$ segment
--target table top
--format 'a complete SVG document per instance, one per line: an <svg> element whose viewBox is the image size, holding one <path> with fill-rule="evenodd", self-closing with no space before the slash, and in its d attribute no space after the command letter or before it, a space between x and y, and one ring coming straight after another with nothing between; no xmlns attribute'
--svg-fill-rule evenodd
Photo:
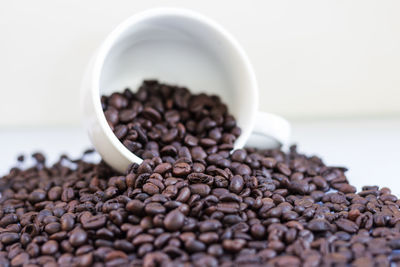
<svg viewBox="0 0 400 267"><path fill-rule="evenodd" d="M390 118L392 119L346 120L302 121L292 121L292 128L293 132L292 139L298 146L298 151L310 155L320 156L326 164L345 167L349 169L347 176L351 183L359 189L364 185L375 185L391 187L393 193L400 197L400 118ZM84 150L91 147L89 140L84 130L79 127L44 127L40 128L6 128L0 129L0 176L6 174L10 168L17 165L17 156L21 154L28 156L32 153L38 151L45 153L50 163L55 161L62 153L67 154L73 158L78 158Z"/></svg>

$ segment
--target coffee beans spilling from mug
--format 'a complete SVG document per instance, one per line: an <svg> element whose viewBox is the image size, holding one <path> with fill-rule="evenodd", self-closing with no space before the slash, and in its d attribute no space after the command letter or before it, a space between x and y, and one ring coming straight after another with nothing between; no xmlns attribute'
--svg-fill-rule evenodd
<svg viewBox="0 0 400 267"><path fill-rule="evenodd" d="M72 160L65 156L52 166L47 166L44 156L39 153L33 154L37 164L28 169L14 168L0 180L0 266L205 266L387 266L400 264L400 201L386 188L365 185L360 193L347 181L345 168L326 166L318 157L308 157L297 152L294 146L288 153L278 150L259 151L249 148L228 152L239 132L235 122L217 98L204 95L194 96L185 89L170 87L147 81L135 96L128 91L102 99L103 107L113 130L124 143L135 142L135 149L130 149L145 158L141 165L132 164L123 175L116 173L103 162L97 164L86 162L85 158ZM133 110L135 116L125 121L124 116Z"/></svg>
<svg viewBox="0 0 400 267"><path fill-rule="evenodd" d="M102 96L101 101L103 110L107 121L117 138L132 152L141 158L148 159L155 157L160 157L167 162L172 162L180 157L192 158L194 160L204 160L208 154L212 154L218 151L231 151L236 138L240 135L240 128L236 127L236 122L232 116L228 114L226 105L216 96L209 96L205 94L191 94L188 89L159 83L153 80L143 82L136 94L127 89L122 93L114 93L109 96Z"/></svg>

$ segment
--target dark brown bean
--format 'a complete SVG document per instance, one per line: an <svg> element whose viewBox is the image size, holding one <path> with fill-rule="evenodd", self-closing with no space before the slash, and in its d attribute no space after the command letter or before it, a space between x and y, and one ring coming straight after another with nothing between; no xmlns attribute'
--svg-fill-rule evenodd
<svg viewBox="0 0 400 267"><path fill-rule="evenodd" d="M88 237L87 233L84 230L77 228L73 230L69 238L69 240L70 244L76 247L80 246L86 243Z"/></svg>
<svg viewBox="0 0 400 267"><path fill-rule="evenodd" d="M94 216L90 216L87 218L81 218L81 222L84 229L98 229L104 226L106 222L106 216L104 215L96 215Z"/></svg>
<svg viewBox="0 0 400 267"><path fill-rule="evenodd" d="M242 191L244 185L244 181L242 176L238 175L234 175L236 176L233 176L230 182L229 189L231 191L238 194Z"/></svg>
<svg viewBox="0 0 400 267"><path fill-rule="evenodd" d="M145 212L150 215L153 215L165 213L166 210L165 207L160 204L160 203L153 202L148 204L147 204L144 209L145 209Z"/></svg>
<svg viewBox="0 0 400 267"><path fill-rule="evenodd" d="M68 231L72 229L75 223L75 220L73 215L69 213L66 213L60 218L61 228L64 231Z"/></svg>
<svg viewBox="0 0 400 267"><path fill-rule="evenodd" d="M101 104L109 124L118 139L129 149L145 160L140 164L132 164L123 174L119 174L104 163L89 163L85 159L71 160L66 155L53 165L46 165L44 154L34 153L34 167L25 169L19 165L0 180L0 266L13 266L205 266L394 266L400 262L399 250L400 246L400 202L390 189L364 185L360 193L347 181L345 168L326 166L319 157L302 155L293 147L287 153L278 149L268 150L249 148L231 151L241 132L235 120L218 96L191 93L185 88L161 84L156 81L145 81L136 94L129 90L101 97Z"/></svg>
<svg viewBox="0 0 400 267"><path fill-rule="evenodd" d="M357 224L349 220L345 219L340 219L336 221L335 220L335 225L336 224L338 228L350 233L354 233L358 231L358 227Z"/></svg>
<svg viewBox="0 0 400 267"><path fill-rule="evenodd" d="M179 230L183 226L185 217L179 210L173 210L167 214L164 220L164 225L167 230L171 231L175 231Z"/></svg>
<svg viewBox="0 0 400 267"><path fill-rule="evenodd" d="M48 241L42 245L41 250L42 253L46 255L51 255L55 254L58 250L58 244L57 242L53 240L50 240Z"/></svg>

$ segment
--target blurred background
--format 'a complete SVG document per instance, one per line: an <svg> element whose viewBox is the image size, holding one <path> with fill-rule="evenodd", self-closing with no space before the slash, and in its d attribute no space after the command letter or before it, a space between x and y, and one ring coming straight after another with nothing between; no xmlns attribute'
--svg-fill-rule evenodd
<svg viewBox="0 0 400 267"><path fill-rule="evenodd" d="M211 0L194 1L130 0L88 0L84 1L72 0L65 1L49 0L19 0L15 1L0 1L0 145L1 175L14 161L17 153L40 149L55 155L63 152L80 153L84 146L90 145L80 127L80 113L79 102L81 81L86 65L96 48L113 28L132 14L152 7L169 6L189 8L202 13L217 21L235 36L245 49L255 69L260 87L260 106L262 110L283 115L291 121L293 126L293 141L299 144L301 151L322 156L328 163L349 166L354 184L379 183L394 186L399 177L395 171L400 159L400 1L323 1L277 1L255 0L251 1Z"/></svg>
<svg viewBox="0 0 400 267"><path fill-rule="evenodd" d="M364 117L391 116L400 115L400 1L247 1L213 0L193 1L167 1L157 0L141 1L71 0L67 1L47 0L0 1L0 30L1 34L0 51L1 95L0 114L9 114L0 116L0 126L19 125L78 125L80 120L79 107L79 93L81 80L86 65L95 49L110 31L123 20L136 12L159 6L176 6L189 8L200 12L219 22L235 36L246 50L256 71L261 91L260 105L263 110L277 113L293 119Z"/></svg>

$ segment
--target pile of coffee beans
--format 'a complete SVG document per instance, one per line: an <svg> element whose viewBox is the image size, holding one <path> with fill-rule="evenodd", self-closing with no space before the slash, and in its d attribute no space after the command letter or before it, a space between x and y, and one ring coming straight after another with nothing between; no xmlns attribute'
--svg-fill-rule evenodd
<svg viewBox="0 0 400 267"><path fill-rule="evenodd" d="M218 151L231 151L235 141L241 132L233 116L228 114L226 105L222 103L218 96L211 96L204 94L191 94L189 90L185 88L163 84L153 80L148 80L141 85L135 94L127 88L123 93L114 93L109 96L102 96L101 101L103 110L107 121L117 138L131 151L140 157L146 159L151 159L155 157L159 157L168 162L174 161L179 157L186 157L190 156L195 160L204 160L208 154L212 154Z"/></svg>
<svg viewBox="0 0 400 267"><path fill-rule="evenodd" d="M44 156L39 153L33 154L37 164L29 168L16 167L0 180L0 266L143 266L147 267L166 266L342 266L387 266L400 264L400 201L386 188L365 185L360 193L347 181L345 168L327 166L317 157L308 157L299 153L293 146L288 153L278 150L241 149L229 153L228 146L239 132L232 117L224 111L221 119L200 123L205 118L214 118L212 109L221 105L215 97L199 96L202 101L191 95L184 97L185 101L200 101L202 108L193 110L193 104L176 108L177 120L166 115L179 101L182 88L169 89L154 82L149 82L134 96L126 93L102 100L105 110L117 115L116 123L110 123L114 131L123 126L129 128L122 140L138 143L145 159L141 165L133 164L122 174L118 174L104 163L90 163L84 159L72 160L65 156L52 166L47 165ZM119 124L122 109L132 109L141 94L141 109L145 110L149 103L162 103L163 112L157 111L162 119L156 122L145 112L137 112L132 124ZM164 142L162 136L155 138L152 129L170 132L174 126L176 130L175 140ZM198 116L196 120L189 117L182 123L183 114ZM196 141L196 145L187 144L187 136ZM109 108L119 102L128 100L118 108ZM157 144L157 148L146 149L150 142ZM201 156L191 150L197 147L202 150ZM162 98L152 93L157 86ZM211 147L203 139L216 141ZM174 146L166 150L178 152L164 154L167 146ZM154 125L147 129L143 124ZM130 140L129 135L138 136Z"/></svg>
<svg viewBox="0 0 400 267"><path fill-rule="evenodd" d="M355 266L387 266L391 263L400 263L400 255L396 250L400 248L400 201L387 189L374 186L364 187L361 192L355 194L355 188L349 184L344 174L345 169L325 166L319 158L300 155L293 147L289 154L276 150L271 151L237 150L231 156L227 153L210 154L204 162L194 162L187 158L179 158L174 164L162 162L161 158L147 159L140 165L133 164L124 176L116 174L105 163L93 164L80 160L72 161L65 157L51 167L46 167L42 155L36 166L25 170L15 168L0 180L1 197L0 204L0 266L239 266L343 266L351 264Z"/></svg>

